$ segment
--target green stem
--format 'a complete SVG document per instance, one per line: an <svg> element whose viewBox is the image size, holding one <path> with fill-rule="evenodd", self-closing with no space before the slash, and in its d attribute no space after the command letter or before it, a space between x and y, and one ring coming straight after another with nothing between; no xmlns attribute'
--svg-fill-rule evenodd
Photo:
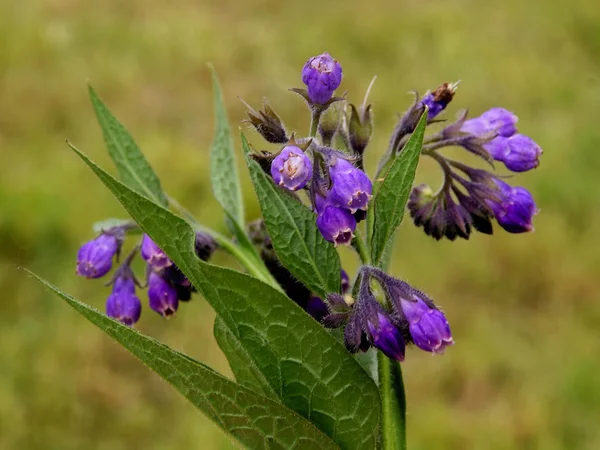
<svg viewBox="0 0 600 450"><path fill-rule="evenodd" d="M363 264L367 265L371 264L370 252L364 240L360 231L357 231L353 240L352 243L354 247L358 253Z"/></svg>
<svg viewBox="0 0 600 450"><path fill-rule="evenodd" d="M318 125L320 121L320 118L323 112L323 108L314 108L313 106L312 110L311 119L311 124L310 128L309 137L315 137L317 133L318 129Z"/></svg>
<svg viewBox="0 0 600 450"><path fill-rule="evenodd" d="M382 424L381 430L382 440L381 450L406 450L407 446L406 439L406 407L404 387L400 363L389 359L382 352L378 352L378 361L379 387L381 400Z"/></svg>

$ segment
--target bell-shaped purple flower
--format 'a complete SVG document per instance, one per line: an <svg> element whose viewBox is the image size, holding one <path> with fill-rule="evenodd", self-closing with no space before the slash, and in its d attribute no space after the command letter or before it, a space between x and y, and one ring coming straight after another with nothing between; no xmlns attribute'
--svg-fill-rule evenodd
<svg viewBox="0 0 600 450"><path fill-rule="evenodd" d="M302 70L302 81L307 87L309 97L312 103L322 105L328 102L332 98L334 91L340 86L342 79L342 68L338 62L325 52L325 53L311 58L306 62Z"/></svg>
<svg viewBox="0 0 600 450"><path fill-rule="evenodd" d="M352 214L359 210L367 210L368 203L372 196L372 184L367 175L348 161L338 157L335 162L330 168L330 174L333 185L329 198L332 203L343 208L349 209Z"/></svg>
<svg viewBox="0 0 600 450"><path fill-rule="evenodd" d="M503 162L508 169L514 172L524 172L538 167L539 163L539 158L543 151L538 144L529 137L521 134L517 134L510 137L496 137L483 146L495 160Z"/></svg>
<svg viewBox="0 0 600 450"><path fill-rule="evenodd" d="M319 230L325 239L333 243L337 246L338 244L345 245L350 245L353 238L356 227L356 220L348 210L330 205L326 205L318 214L316 222Z"/></svg>
<svg viewBox="0 0 600 450"><path fill-rule="evenodd" d="M412 299L402 298L400 301L402 312L409 324L409 332L415 345L423 350L435 353L443 353L446 347L454 343L448 321L444 315L440 310L431 307L415 294Z"/></svg>
<svg viewBox="0 0 600 450"><path fill-rule="evenodd" d="M149 271L148 286L148 290L149 304L152 309L164 317L172 316L178 309L178 291L170 284L158 273L152 270Z"/></svg>
<svg viewBox="0 0 600 450"><path fill-rule="evenodd" d="M368 327L371 337L373 345L384 353L388 358L403 362L405 355L405 342L400 332L391 322L385 314L379 313L377 315L377 322L368 321Z"/></svg>
<svg viewBox="0 0 600 450"><path fill-rule="evenodd" d="M131 326L139 320L141 313L141 304L140 300L135 294L135 286L133 278L129 271L125 271L123 276L118 276L114 281L112 292L108 298L106 304L106 312L107 316L111 317L129 326Z"/></svg>
<svg viewBox="0 0 600 450"><path fill-rule="evenodd" d="M163 269L172 265L172 262L163 250L162 251L151 238L145 233L143 236L140 253L142 257L154 270L158 271Z"/></svg>
<svg viewBox="0 0 600 450"><path fill-rule="evenodd" d="M501 137L509 137L514 135L517 131L516 125L518 120L517 116L511 112L503 108L495 107L483 113L481 116L472 119L466 120L461 127L460 131L477 136L480 136L495 132Z"/></svg>
<svg viewBox="0 0 600 450"><path fill-rule="evenodd" d="M521 233L533 231L533 227L532 223L533 217L538 211L533 198L529 191L522 187L515 187L511 186L500 179L496 179L495 182L499 189L499 200L488 200L487 202L500 226L510 233Z"/></svg>
<svg viewBox="0 0 600 450"><path fill-rule="evenodd" d="M428 92L420 101L420 103L428 107L428 120L432 120L443 111L452 100L456 90L458 83L444 83L433 92Z"/></svg>
<svg viewBox="0 0 600 450"><path fill-rule="evenodd" d="M88 278L100 278L107 274L112 269L112 261L114 257L119 251L121 243L120 239L114 234L103 233L95 239L84 244L79 250L77 256L77 266L76 271L78 275Z"/></svg>
<svg viewBox="0 0 600 450"><path fill-rule="evenodd" d="M276 184L286 188L291 191L295 191L304 187L310 179L312 175L312 163L306 154L298 146L289 145L284 148L279 155L274 158L271 165L271 174Z"/></svg>

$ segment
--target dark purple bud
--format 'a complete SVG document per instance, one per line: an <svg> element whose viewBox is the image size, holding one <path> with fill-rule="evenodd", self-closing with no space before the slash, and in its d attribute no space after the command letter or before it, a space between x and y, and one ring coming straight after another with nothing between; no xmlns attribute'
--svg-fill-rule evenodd
<svg viewBox="0 0 600 450"><path fill-rule="evenodd" d="M405 351L405 342L399 330L393 325L385 314L377 313L377 322L368 321L368 328L374 346L383 352L388 358L400 361L404 361Z"/></svg>
<svg viewBox="0 0 600 450"><path fill-rule="evenodd" d="M425 184L421 184L421 185L414 187L411 192L407 206L416 226L422 226L429 221L434 211L434 204L435 194L429 186Z"/></svg>
<svg viewBox="0 0 600 450"><path fill-rule="evenodd" d="M250 123L253 127L267 142L277 144L283 144L287 143L289 139L284 126L277 114L273 110L268 103L266 99L263 99L263 109L258 111L249 106L245 101L241 100L248 109L247 113L249 120L245 122Z"/></svg>
<svg viewBox="0 0 600 450"><path fill-rule="evenodd" d="M341 290L342 294L344 294L348 292L350 288L350 281L349 277L347 273L344 269L341 269Z"/></svg>
<svg viewBox="0 0 600 450"><path fill-rule="evenodd" d="M210 234L200 231L196 232L195 247L195 251L197 256L204 261L208 261L217 248L218 246L216 242Z"/></svg>
<svg viewBox="0 0 600 450"><path fill-rule="evenodd" d="M367 175L348 161L342 158L338 158L330 168L330 174L333 185L330 196L330 201L337 206L348 209L353 213L359 210L367 210L368 203L372 196L372 184Z"/></svg>
<svg viewBox="0 0 600 450"><path fill-rule="evenodd" d="M172 265L172 261L168 257L164 251L160 249L148 235L144 233L143 237L140 252L142 257L152 268L154 270L158 271L163 269Z"/></svg>
<svg viewBox="0 0 600 450"><path fill-rule="evenodd" d="M505 137L513 136L517 131L516 125L518 120L517 116L504 108L496 107L484 112L481 116L467 120L462 124L461 131L467 133L479 136L485 135L493 132L498 133L498 136Z"/></svg>
<svg viewBox="0 0 600 450"><path fill-rule="evenodd" d="M428 119L431 120L441 113L452 100L456 90L458 83L444 83L433 92L428 92L421 100L421 104L422 104L428 107Z"/></svg>
<svg viewBox="0 0 600 450"><path fill-rule="evenodd" d="M319 297L315 296L311 296L307 303L305 310L317 321L321 322L323 318L329 314L327 306L323 300Z"/></svg>
<svg viewBox="0 0 600 450"><path fill-rule="evenodd" d="M342 79L342 69L339 63L335 60L327 53L310 58L305 64L302 70L302 81L307 87L308 91L308 95L312 103L322 105L328 102L332 98L334 91L340 86Z"/></svg>
<svg viewBox="0 0 600 450"><path fill-rule="evenodd" d="M470 216L473 228L478 231L485 234L493 234L493 228L488 211L489 208L485 205L480 203L473 198L464 194L463 192L456 188L452 188L460 204Z"/></svg>
<svg viewBox="0 0 600 450"><path fill-rule="evenodd" d="M77 256L77 266L76 271L78 275L88 278L99 278L107 274L112 269L112 260L119 250L121 245L121 241L116 235L104 233L93 240L86 243L79 250Z"/></svg>
<svg viewBox="0 0 600 450"><path fill-rule="evenodd" d="M131 326L139 320L141 313L141 304L140 300L135 294L135 285L132 277L125 274L122 276L118 276L114 281L112 292L108 298L106 304L106 315L115 319L126 325Z"/></svg>
<svg viewBox="0 0 600 450"><path fill-rule="evenodd" d="M448 239L453 240L458 236L464 239L468 239L470 235L472 219L470 214L462 205L454 203L449 194L446 204L446 221L447 225L445 234Z"/></svg>
<svg viewBox="0 0 600 450"><path fill-rule="evenodd" d="M159 274L152 270L149 271L148 286L148 292L149 304L152 309L164 317L172 316L177 310L178 306L178 291L171 285Z"/></svg>
<svg viewBox="0 0 600 450"><path fill-rule="evenodd" d="M189 280L181 271L175 264L174 264L164 269L162 276L177 292L177 296L179 300L184 301L190 301L192 292L196 292L195 288L194 288Z"/></svg>
<svg viewBox="0 0 600 450"><path fill-rule="evenodd" d="M529 137L521 134L517 134L510 137L497 137L483 146L495 160L503 162L508 169L514 172L524 172L538 167L539 163L539 158L542 153L542 149Z"/></svg>
<svg viewBox="0 0 600 450"><path fill-rule="evenodd" d="M499 225L507 231L511 233L521 233L533 231L532 218L538 211L532 196L529 191L522 187L513 187L502 181L496 178L496 183L500 190L500 200L496 201L492 200L487 201L488 205L490 206Z"/></svg>
<svg viewBox="0 0 600 450"><path fill-rule="evenodd" d="M403 314L409 324L409 332L415 345L423 350L435 353L443 353L446 347L454 343L448 321L441 311L428 305L417 295L413 294L413 299L408 299L402 298L400 301Z"/></svg>
<svg viewBox="0 0 600 450"><path fill-rule="evenodd" d="M345 245L350 245L353 238L356 227L356 221L350 212L346 209L328 205L318 214L316 223L319 230L325 239L333 243L337 246L338 244Z"/></svg>
<svg viewBox="0 0 600 450"><path fill-rule="evenodd" d="M312 163L306 154L298 147L290 145L284 148L279 155L275 157L271 165L271 174L274 180L277 184L290 190L295 191L304 187L310 179L312 175Z"/></svg>

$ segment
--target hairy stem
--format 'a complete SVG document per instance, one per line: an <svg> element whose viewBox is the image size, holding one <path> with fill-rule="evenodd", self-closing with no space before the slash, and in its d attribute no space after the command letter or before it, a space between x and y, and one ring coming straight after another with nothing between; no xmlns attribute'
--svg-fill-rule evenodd
<svg viewBox="0 0 600 450"><path fill-rule="evenodd" d="M354 247L359 255L361 260L364 265L370 265L371 263L370 253L368 248L364 240L360 231L357 231L354 238L352 242L353 247Z"/></svg>
<svg viewBox="0 0 600 450"><path fill-rule="evenodd" d="M317 133L320 120L320 118L324 110L321 108L314 108L313 106L312 110L311 119L311 123L310 128L309 137L315 137Z"/></svg>
<svg viewBox="0 0 600 450"><path fill-rule="evenodd" d="M382 352L378 352L378 358L379 387L381 400L382 422L381 432L382 436L382 450L404 450L407 448L406 437L406 409L405 394L402 374L399 362L391 360L385 356Z"/></svg>

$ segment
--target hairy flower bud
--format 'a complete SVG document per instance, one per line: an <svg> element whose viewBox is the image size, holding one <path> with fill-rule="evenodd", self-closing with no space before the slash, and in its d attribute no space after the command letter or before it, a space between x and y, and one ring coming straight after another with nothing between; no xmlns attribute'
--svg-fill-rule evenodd
<svg viewBox="0 0 600 450"><path fill-rule="evenodd" d="M218 246L216 242L212 236L205 232L199 231L196 232L195 245L195 252L198 257L204 261L208 261L217 248Z"/></svg>
<svg viewBox="0 0 600 450"><path fill-rule="evenodd" d="M509 137L513 135L517 132L517 127L518 117L511 112L503 108L495 107L487 111L478 117L464 121L459 131L479 136L485 135L494 132L503 137Z"/></svg>
<svg viewBox="0 0 600 450"><path fill-rule="evenodd" d="M349 123L349 138L351 147L354 152L359 155L362 155L370 140L373 130L373 120L371 112L371 105L365 106L367 107L360 106L358 110L355 106L351 104L351 113Z"/></svg>
<svg viewBox="0 0 600 450"><path fill-rule="evenodd" d="M333 185L331 190L330 201L337 206L348 209L353 213L359 210L367 210L368 203L372 196L372 184L367 175L359 169L346 160L338 157L335 162L330 168L330 174Z"/></svg>
<svg viewBox="0 0 600 450"><path fill-rule="evenodd" d="M516 134L510 137L496 137L483 146L495 160L503 162L508 169L514 172L524 172L538 167L539 163L539 158L542 153L540 146L527 136L520 134Z"/></svg>
<svg viewBox="0 0 600 450"><path fill-rule="evenodd" d="M421 99L421 103L428 107L428 120L432 120L443 111L452 100L456 90L458 83L448 83L444 83L433 92L429 92Z"/></svg>
<svg viewBox="0 0 600 450"><path fill-rule="evenodd" d="M95 239L84 244L79 250L77 256L77 266L76 271L78 275L88 278L100 278L107 274L112 269L112 260L119 250L121 245L121 241L117 235L109 233L103 233Z"/></svg>
<svg viewBox="0 0 600 450"><path fill-rule="evenodd" d="M352 215L348 210L334 206L327 205L318 214L316 222L319 230L325 239L333 243L337 246L338 244L345 245L350 245L353 238L356 227L356 221Z"/></svg>
<svg viewBox="0 0 600 450"><path fill-rule="evenodd" d="M512 187L500 179L496 179L495 181L500 190L500 199L496 201L494 200L488 200L487 202L500 226L510 233L521 233L533 231L532 218L538 211L532 196L524 187Z"/></svg>
<svg viewBox="0 0 600 450"><path fill-rule="evenodd" d="M245 121L251 124L252 126L267 142L277 144L283 144L287 143L289 139L284 126L282 122L278 116L269 105L266 99L263 99L263 110L255 110L243 100L241 101L248 109L247 113L249 120Z"/></svg>
<svg viewBox="0 0 600 450"><path fill-rule="evenodd" d="M163 269L172 265L172 261L168 257L164 251L160 249L156 243L145 233L143 236L140 252L142 257L148 264L154 270L158 271Z"/></svg>
<svg viewBox="0 0 600 450"><path fill-rule="evenodd" d="M328 102L332 98L334 91L340 86L342 79L342 69L339 63L335 60L327 53L310 58L305 64L302 70L302 81L307 87L309 97L312 103L322 105Z"/></svg>
<svg viewBox="0 0 600 450"><path fill-rule="evenodd" d="M152 270L149 272L148 285L148 292L149 304L152 309L164 317L170 316L176 312L178 308L178 294L176 289L171 285L158 273Z"/></svg>
<svg viewBox="0 0 600 450"><path fill-rule="evenodd" d="M108 298L106 304L106 312L107 316L111 317L121 322L126 325L131 326L139 320L141 313L141 304L140 300L135 294L135 284L130 271L126 270L122 276L117 276L114 281L111 295Z"/></svg>
<svg viewBox="0 0 600 450"><path fill-rule="evenodd" d="M438 309L431 307L422 300L417 294L413 294L412 299L408 299L404 298L400 299L403 314L409 324L409 331L412 339L416 346L423 350L435 353L443 353L446 347L454 343L448 321L442 312Z"/></svg>
<svg viewBox="0 0 600 450"><path fill-rule="evenodd" d="M368 323L368 328L374 346L380 350L389 358L399 361L403 361L405 356L405 342L399 330L393 325L385 314L379 313L377 315L378 320L375 324L370 321Z"/></svg>
<svg viewBox="0 0 600 450"><path fill-rule="evenodd" d="M271 165L271 174L274 180L277 184L290 190L295 191L304 187L310 179L312 175L312 163L306 154L298 146L288 145L282 150L280 154L275 157Z"/></svg>

